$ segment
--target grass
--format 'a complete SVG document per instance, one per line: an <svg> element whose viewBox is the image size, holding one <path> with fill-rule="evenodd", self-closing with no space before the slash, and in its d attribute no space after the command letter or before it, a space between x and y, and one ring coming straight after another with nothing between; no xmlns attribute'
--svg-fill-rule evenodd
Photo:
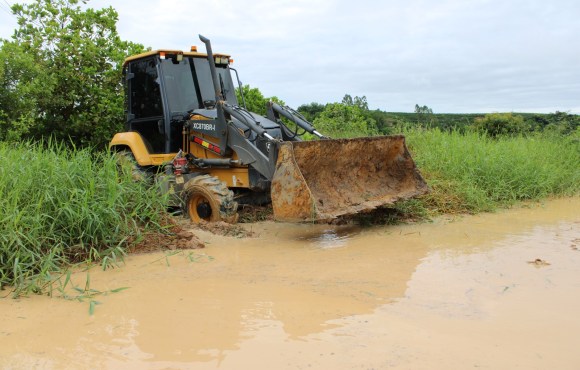
<svg viewBox="0 0 580 370"><path fill-rule="evenodd" d="M132 180L130 169L119 171L115 157L107 153L95 154L88 150L74 150L51 142L38 144L29 142L16 144L0 142L0 287L10 286L16 295L47 292L55 274L62 274L65 267L73 263L84 261L100 261L104 268L115 264L122 259L126 247L139 240L142 230L150 229L162 230L161 221L165 207L164 201L155 190Z"/></svg>
<svg viewBox="0 0 580 370"><path fill-rule="evenodd" d="M0 287L11 286L15 295L50 292L53 287L66 273L66 267L78 262L100 262L104 268L116 264L145 231L164 231L163 220L167 204L155 188L133 181L130 167L119 172L116 159L108 153L95 154L88 150L75 150L53 143L0 143ZM569 196L580 194L580 141L575 136L535 135L524 137L503 137L492 139L482 134L471 132L444 132L438 129L404 128L403 132L416 163L432 190L428 196L398 203L394 209L380 215L381 222L391 223L402 218L420 219L443 213L473 213L490 211L511 205L518 201L539 199L549 196ZM367 223L377 221L376 213Z"/></svg>
<svg viewBox="0 0 580 370"><path fill-rule="evenodd" d="M492 139L482 134L471 132L462 133L454 132L443 132L437 129L427 130L413 128L404 130L409 148L418 167L433 191L421 200L422 205L410 204L411 210L427 209L430 214L453 213L472 213L492 211L499 207L507 207L518 201L539 199L549 196L571 196L580 193L580 142L578 138L541 134L525 137L503 137ZM409 207L409 203L404 203L399 207Z"/></svg>

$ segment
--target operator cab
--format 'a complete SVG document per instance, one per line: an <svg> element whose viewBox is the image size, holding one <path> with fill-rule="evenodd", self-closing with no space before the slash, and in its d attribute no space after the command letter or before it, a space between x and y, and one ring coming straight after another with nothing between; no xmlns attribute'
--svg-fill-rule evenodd
<svg viewBox="0 0 580 370"><path fill-rule="evenodd" d="M138 55L127 59L124 66L127 120L127 131L139 132L151 154L174 153L178 152L182 145L182 130L185 119L194 112L212 119L216 118L216 96L207 55L197 52L192 48L192 52L185 53L178 51L159 50ZM235 90L229 67L230 59L227 55L215 54L216 70L223 97L230 105L238 105Z"/></svg>

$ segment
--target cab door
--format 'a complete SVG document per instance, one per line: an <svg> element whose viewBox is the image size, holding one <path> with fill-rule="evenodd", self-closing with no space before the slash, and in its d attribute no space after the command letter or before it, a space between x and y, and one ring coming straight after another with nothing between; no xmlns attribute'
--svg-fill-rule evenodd
<svg viewBox="0 0 580 370"><path fill-rule="evenodd" d="M127 123L129 131L138 132L142 137L151 154L166 153L166 140L164 116L159 79L159 74L157 66L157 57L152 57L131 62L126 73L127 85Z"/></svg>

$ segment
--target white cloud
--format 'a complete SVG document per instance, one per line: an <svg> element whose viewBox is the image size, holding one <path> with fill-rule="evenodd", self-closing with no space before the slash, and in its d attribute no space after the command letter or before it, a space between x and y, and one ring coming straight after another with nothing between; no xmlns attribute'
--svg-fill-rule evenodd
<svg viewBox="0 0 580 370"><path fill-rule="evenodd" d="M341 100L343 94L366 95L371 107L395 111L412 111L416 103L428 105L438 112L533 111L551 112L557 110L579 113L580 99L580 50L577 39L580 34L580 3L574 0L553 0L549 2L538 0L438 0L379 1L313 0L239 0L188 1L182 0L128 0L114 4L111 0L93 0L88 3L93 7L114 6L120 14L118 28L123 38L157 48L188 49L191 44L202 45L197 36L200 32L212 40L214 50L232 54L243 82L259 87L266 95L276 95L294 106L314 101L322 103ZM8 37L16 23L0 9L0 37Z"/></svg>

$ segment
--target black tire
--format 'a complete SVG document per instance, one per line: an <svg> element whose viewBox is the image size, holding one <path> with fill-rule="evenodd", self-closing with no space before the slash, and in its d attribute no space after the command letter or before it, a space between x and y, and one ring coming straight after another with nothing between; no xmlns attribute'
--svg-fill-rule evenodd
<svg viewBox="0 0 580 370"><path fill-rule="evenodd" d="M239 204L234 201L234 195L232 191L227 188L226 184L216 178L209 175L201 175L193 178L186 182L184 186L185 202L185 210L192 222L198 223L202 220L210 222L224 221L229 223L233 223L237 222L238 216L237 209Z"/></svg>
<svg viewBox="0 0 580 370"><path fill-rule="evenodd" d="M152 178L150 173L146 171L146 169L138 164L132 152L127 150L123 150L116 153L117 157L117 161L121 167L126 167L130 168L133 180L138 181L142 181L151 182Z"/></svg>

